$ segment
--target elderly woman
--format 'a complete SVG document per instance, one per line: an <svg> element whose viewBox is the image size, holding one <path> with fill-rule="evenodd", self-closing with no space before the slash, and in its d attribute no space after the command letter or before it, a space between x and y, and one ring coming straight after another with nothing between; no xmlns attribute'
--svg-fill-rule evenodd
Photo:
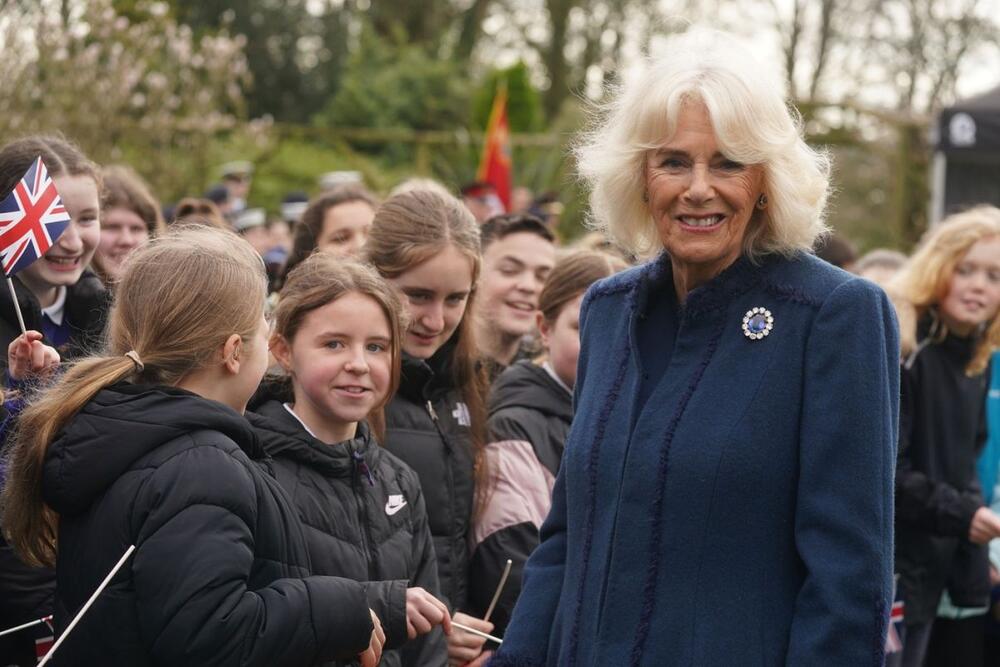
<svg viewBox="0 0 1000 667"><path fill-rule="evenodd" d="M661 250L653 261L600 282L589 290L581 310L582 342L576 388L576 413L540 543L524 570L522 593L493 667L561 666L880 665L892 592L893 471L898 427L898 332L891 303L879 288L807 254L820 232L828 179L828 162L803 142L801 131L779 94L780 86L727 34L699 31L675 37L642 76L621 88L606 117L578 149L579 166L592 187L592 212L618 242L637 253Z"/></svg>

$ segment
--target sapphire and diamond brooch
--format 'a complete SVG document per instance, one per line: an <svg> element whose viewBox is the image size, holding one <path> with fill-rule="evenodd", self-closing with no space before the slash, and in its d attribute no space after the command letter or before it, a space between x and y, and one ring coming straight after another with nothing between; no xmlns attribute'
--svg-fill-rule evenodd
<svg viewBox="0 0 1000 667"><path fill-rule="evenodd" d="M745 336L752 340L759 340L769 335L773 328L773 317L771 312L767 309L763 307L755 307L747 312L742 321L742 329Z"/></svg>

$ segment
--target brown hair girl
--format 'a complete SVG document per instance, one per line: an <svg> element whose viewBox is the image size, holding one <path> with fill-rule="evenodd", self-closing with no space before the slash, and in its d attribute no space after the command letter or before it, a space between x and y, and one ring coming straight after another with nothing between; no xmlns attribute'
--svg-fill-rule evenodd
<svg viewBox="0 0 1000 667"><path fill-rule="evenodd" d="M375 196L362 186L355 184L345 184L323 193L312 200L302 215L301 219L294 228L293 245L285 270L286 276L307 257L322 246L324 227L328 212L337 207L348 204L359 203L366 205L374 212L378 205L378 201Z"/></svg>
<svg viewBox="0 0 1000 667"><path fill-rule="evenodd" d="M121 269L121 263L134 249L165 231L165 224L159 204L150 191L148 186L134 170L124 165L112 165L103 168L101 173L103 181L101 227L101 241L92 263L94 270L106 285L116 282ZM136 225L139 220L145 225L144 236L141 232L142 228ZM133 222L122 217L123 211L131 220L140 219Z"/></svg>
<svg viewBox="0 0 1000 667"><path fill-rule="evenodd" d="M273 315L272 347L279 338L291 344L307 314L352 292L363 295L377 302L389 325L391 339L389 349L391 361L390 385L383 400L369 416L368 421L380 442L384 437L384 419L383 410L398 388L400 375L401 341L404 328L401 317L402 307L395 291L370 267L323 253L318 253L310 256L289 273ZM286 383L291 379L286 375L283 379Z"/></svg>
<svg viewBox="0 0 1000 667"><path fill-rule="evenodd" d="M588 250L578 250L565 255L559 259L548 277L539 297L539 310L546 322L554 323L565 305L587 290L594 283L626 268L627 264L622 259L604 252Z"/></svg>

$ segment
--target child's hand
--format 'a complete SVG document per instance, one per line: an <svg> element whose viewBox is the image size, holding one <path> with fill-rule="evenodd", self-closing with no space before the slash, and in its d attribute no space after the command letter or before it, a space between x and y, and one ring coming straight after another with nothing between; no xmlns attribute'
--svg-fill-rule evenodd
<svg viewBox="0 0 1000 667"><path fill-rule="evenodd" d="M415 587L406 589L407 634L409 639L413 639L420 635L430 632L434 626L443 624L443 629L446 635L451 634L451 618L447 608L442 602L422 588Z"/></svg>
<svg viewBox="0 0 1000 667"><path fill-rule="evenodd" d="M44 377L50 374L60 362L59 354L55 349L42 343L43 336L39 331L30 330L12 341L8 347L8 373L12 380L20 381L32 376L39 376Z"/></svg>
<svg viewBox="0 0 1000 667"><path fill-rule="evenodd" d="M358 656L362 667L376 667L381 659L385 637L380 620L373 610L370 610L371 617L373 624L373 629L371 634L369 647L365 651Z"/></svg>
<svg viewBox="0 0 1000 667"><path fill-rule="evenodd" d="M456 628L448 637L448 645L449 665L465 665L482 657L485 639L471 633ZM459 623L473 628L482 632L489 633L493 631L494 627L492 623L475 618L463 613L459 612L455 614L454 620Z"/></svg>

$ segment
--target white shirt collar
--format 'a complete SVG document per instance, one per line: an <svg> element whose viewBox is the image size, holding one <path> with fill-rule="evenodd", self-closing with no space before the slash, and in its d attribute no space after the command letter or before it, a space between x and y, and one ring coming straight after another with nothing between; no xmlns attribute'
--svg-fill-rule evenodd
<svg viewBox="0 0 1000 667"><path fill-rule="evenodd" d="M301 425L309 435L318 440L319 439L311 430L299 416L294 412L291 404L287 403L283 403L283 407L287 410L289 414L293 416Z"/></svg>
<svg viewBox="0 0 1000 667"><path fill-rule="evenodd" d="M41 309L42 314L46 315L56 326L62 326L65 312L65 307L67 292L66 286L59 286L57 293L57 298L53 304L45 308Z"/></svg>
<svg viewBox="0 0 1000 667"><path fill-rule="evenodd" d="M556 373L548 360L546 360L542 365L543 369L548 373L557 384L563 388L566 392L572 396L573 390L566 385Z"/></svg>

